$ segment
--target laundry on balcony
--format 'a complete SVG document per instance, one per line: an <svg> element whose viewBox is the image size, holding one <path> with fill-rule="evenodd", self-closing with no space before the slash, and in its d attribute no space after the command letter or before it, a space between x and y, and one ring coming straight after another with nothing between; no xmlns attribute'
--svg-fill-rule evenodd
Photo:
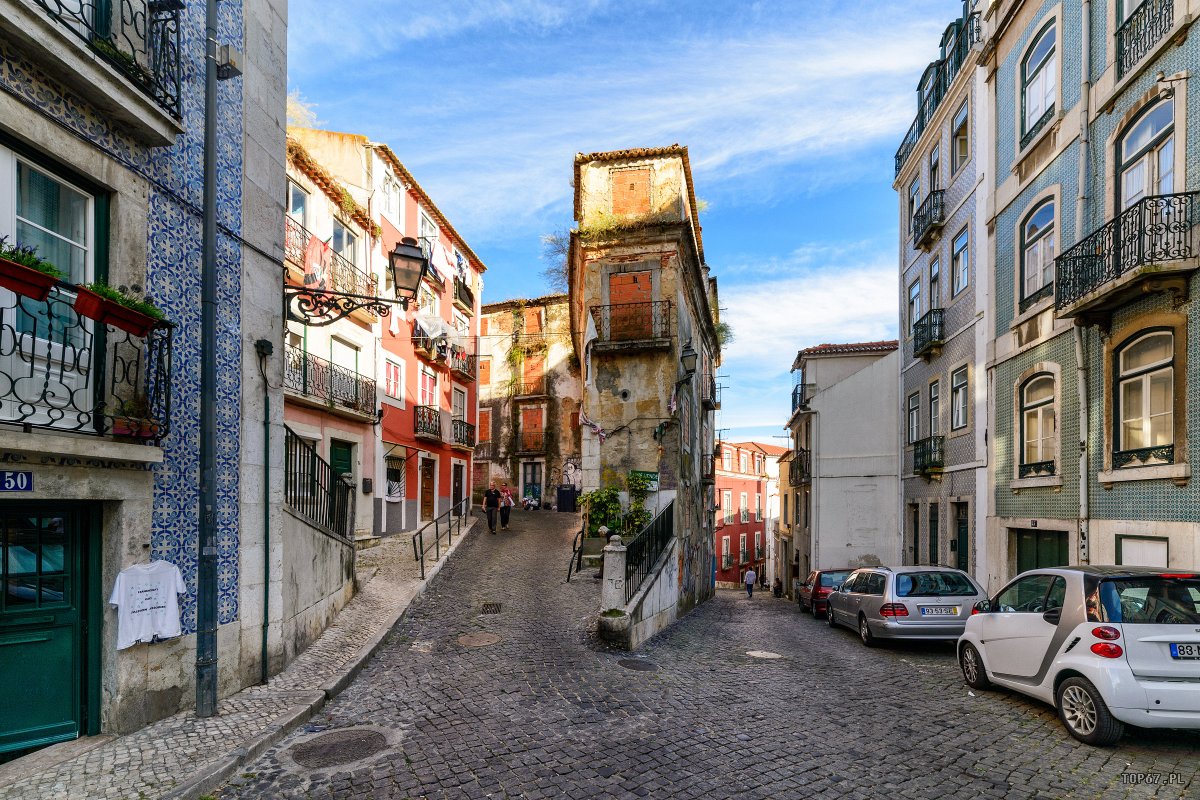
<svg viewBox="0 0 1200 800"><path fill-rule="evenodd" d="M311 236L305 249L304 262L304 285L306 289L321 291L326 291L330 289L332 270L333 251L328 244L315 236Z"/></svg>

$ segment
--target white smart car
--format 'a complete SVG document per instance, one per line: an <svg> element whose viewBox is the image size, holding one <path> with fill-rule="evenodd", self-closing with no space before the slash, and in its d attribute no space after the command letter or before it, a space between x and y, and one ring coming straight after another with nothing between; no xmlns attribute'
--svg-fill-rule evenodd
<svg viewBox="0 0 1200 800"><path fill-rule="evenodd" d="M1141 727L1200 729L1200 574L1142 567L1114 566L1074 566L1030 571L1017 576L992 599L978 602L957 644L960 665L967 684L979 690L998 684L1055 705L1064 725L1075 738L1092 745L1109 745L1121 738L1125 723Z"/></svg>

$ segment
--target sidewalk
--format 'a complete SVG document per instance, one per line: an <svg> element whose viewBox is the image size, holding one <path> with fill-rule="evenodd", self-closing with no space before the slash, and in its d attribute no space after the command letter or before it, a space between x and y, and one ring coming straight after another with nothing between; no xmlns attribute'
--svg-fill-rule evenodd
<svg viewBox="0 0 1200 800"><path fill-rule="evenodd" d="M310 718L351 682L416 596L420 595L452 551L480 525L472 514L463 534L436 564L431 550L425 567L426 581L422 581L409 536L386 537L378 546L358 553L359 592L312 645L266 685L249 687L221 701L215 718L197 719L192 711L182 712L123 737L97 736L53 747L0 767L0 800L72 800L180 798L190 800L213 790L292 730Z"/></svg>

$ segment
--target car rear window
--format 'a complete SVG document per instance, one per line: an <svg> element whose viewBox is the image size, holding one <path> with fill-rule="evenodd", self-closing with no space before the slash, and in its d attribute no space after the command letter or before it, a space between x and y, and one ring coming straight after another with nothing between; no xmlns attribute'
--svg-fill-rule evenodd
<svg viewBox="0 0 1200 800"><path fill-rule="evenodd" d="M975 594L977 590L964 574L951 571L930 571L928 572L900 573L895 577L896 596L903 597L958 596Z"/></svg>
<svg viewBox="0 0 1200 800"><path fill-rule="evenodd" d="M1101 582L1099 589L1101 616L1105 621L1135 624L1200 624L1200 576L1149 576L1133 578L1106 580Z"/></svg>
<svg viewBox="0 0 1200 800"><path fill-rule="evenodd" d="M825 572L820 575L820 587L830 588L845 581L846 577L850 574L848 570L841 572Z"/></svg>

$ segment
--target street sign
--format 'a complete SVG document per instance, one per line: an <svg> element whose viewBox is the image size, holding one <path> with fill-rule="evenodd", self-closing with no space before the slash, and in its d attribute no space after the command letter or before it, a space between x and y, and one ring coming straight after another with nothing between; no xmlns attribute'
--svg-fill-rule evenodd
<svg viewBox="0 0 1200 800"><path fill-rule="evenodd" d="M645 478L649 481L648 489L651 491L657 491L659 488L659 473L657 472L634 470L630 471L631 476L639 476Z"/></svg>
<svg viewBox="0 0 1200 800"><path fill-rule="evenodd" d="M33 473L29 471L9 471L5 470L0 472L0 491L7 492L27 492L33 490Z"/></svg>

